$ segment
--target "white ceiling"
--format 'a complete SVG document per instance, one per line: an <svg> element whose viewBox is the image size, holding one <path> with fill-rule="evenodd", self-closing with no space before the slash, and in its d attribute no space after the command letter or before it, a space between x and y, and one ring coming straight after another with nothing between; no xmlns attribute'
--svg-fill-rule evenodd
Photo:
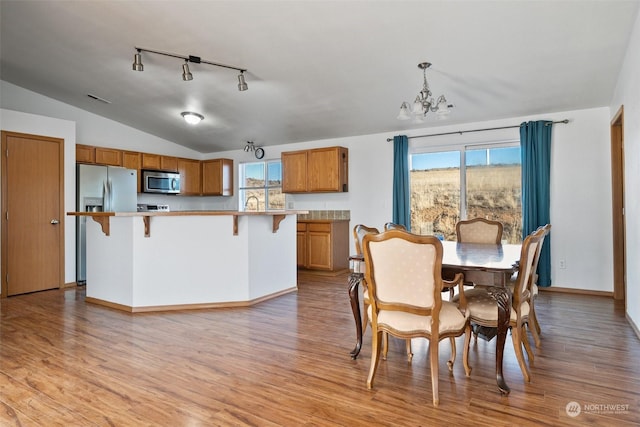
<svg viewBox="0 0 640 427"><path fill-rule="evenodd" d="M204 153L243 148L248 139L261 146L402 130L603 106L609 104L640 1L242 1L1 1L1 79ZM417 63L426 61L434 63L426 75L435 97L443 94L456 106L446 122L431 116L422 125L395 119L402 101L413 101L423 82ZM132 71L134 46L186 55L247 69L248 92L237 91L237 71L201 64L190 64L193 80L185 83L181 76L182 60L143 53L144 72ZM188 110L204 114L205 120L195 127L182 122L180 112ZM111 101L110 105L89 98L88 93Z"/></svg>

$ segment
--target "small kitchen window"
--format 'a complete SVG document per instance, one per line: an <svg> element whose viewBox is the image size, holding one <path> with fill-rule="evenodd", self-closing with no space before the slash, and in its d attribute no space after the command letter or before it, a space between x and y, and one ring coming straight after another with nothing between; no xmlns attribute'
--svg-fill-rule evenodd
<svg viewBox="0 0 640 427"><path fill-rule="evenodd" d="M242 163L239 166L239 204L240 202L239 210L248 210L246 211L283 210L285 207L285 195L282 191L282 171L281 160L277 160L256 162Z"/></svg>

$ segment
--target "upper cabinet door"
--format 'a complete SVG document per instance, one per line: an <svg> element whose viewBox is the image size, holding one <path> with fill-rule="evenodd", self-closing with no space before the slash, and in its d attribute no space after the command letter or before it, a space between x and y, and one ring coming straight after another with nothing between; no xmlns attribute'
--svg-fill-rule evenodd
<svg viewBox="0 0 640 427"><path fill-rule="evenodd" d="M348 149L343 147L328 147L309 150L290 152L283 152L281 156L283 180L283 192L287 193L318 192L348 192Z"/></svg>
<svg viewBox="0 0 640 427"><path fill-rule="evenodd" d="M303 151L285 152L281 153L282 175L282 191L285 193L290 193L307 192L307 156L308 150Z"/></svg>
<svg viewBox="0 0 640 427"><path fill-rule="evenodd" d="M180 194L185 195L200 195L202 191L201 188L201 162L197 160L185 159L181 158L177 160L178 173L180 173L181 185Z"/></svg>
<svg viewBox="0 0 640 427"><path fill-rule="evenodd" d="M229 159L212 159L208 160L202 161L202 194L206 196L210 195L215 196L233 196L233 160Z"/></svg>
<svg viewBox="0 0 640 427"><path fill-rule="evenodd" d="M96 147L95 150L95 163L101 165L122 166L122 151L115 149Z"/></svg>
<svg viewBox="0 0 640 427"><path fill-rule="evenodd" d="M95 163L95 147L77 144L76 147L76 163L93 164Z"/></svg>
<svg viewBox="0 0 640 427"><path fill-rule="evenodd" d="M163 170L173 172L178 172L178 160L176 157L166 156L161 156L161 170Z"/></svg>
<svg viewBox="0 0 640 427"><path fill-rule="evenodd" d="M157 154L142 153L142 164L141 168L147 170L159 170L161 167L160 160L161 156Z"/></svg>
<svg viewBox="0 0 640 427"><path fill-rule="evenodd" d="M346 148L340 147L331 147L327 148L309 150L307 160L307 179L308 191L313 192L347 192L346 181L348 173L347 169L348 161Z"/></svg>

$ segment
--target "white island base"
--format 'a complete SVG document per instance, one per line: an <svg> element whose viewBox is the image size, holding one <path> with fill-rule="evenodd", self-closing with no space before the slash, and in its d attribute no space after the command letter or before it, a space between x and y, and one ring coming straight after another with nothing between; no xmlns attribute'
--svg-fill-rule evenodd
<svg viewBox="0 0 640 427"><path fill-rule="evenodd" d="M279 215L277 227L273 215L189 214L180 213L142 216L134 214L121 216L117 213L108 217L107 236L99 223L99 217L94 221L87 219L87 270L86 301L132 312L175 310L221 307L248 306L267 299L297 290L296 245L296 213Z"/></svg>

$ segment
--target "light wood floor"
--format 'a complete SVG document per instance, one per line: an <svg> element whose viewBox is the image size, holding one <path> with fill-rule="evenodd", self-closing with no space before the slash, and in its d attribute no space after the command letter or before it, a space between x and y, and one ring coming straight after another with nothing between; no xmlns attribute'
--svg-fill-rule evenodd
<svg viewBox="0 0 640 427"><path fill-rule="evenodd" d="M525 385L514 356L511 339L507 337L505 374L512 391L509 397L502 397L495 386L494 355L495 341L472 343L470 362L474 371L466 378L461 364L462 340L458 341L458 359L452 376L446 369L449 346L446 340L440 344L440 407L433 409L426 343L415 339L413 364L406 363L403 342L391 338L389 358L379 367L373 391L365 388L370 359L370 330L366 334L362 353L356 361L349 357L355 334L346 289L346 275L330 277L300 273L299 291L247 308L140 314L129 314L85 303L83 290L48 291L0 300L0 426L346 426L369 425L381 426L484 425L496 426L581 425L619 426L640 424L640 342L624 318L623 307L608 298L542 292L537 305L543 329L543 340L532 368L532 382ZM575 400L583 411L574 418L568 417L565 407ZM604 405L619 405L617 414Z"/></svg>

